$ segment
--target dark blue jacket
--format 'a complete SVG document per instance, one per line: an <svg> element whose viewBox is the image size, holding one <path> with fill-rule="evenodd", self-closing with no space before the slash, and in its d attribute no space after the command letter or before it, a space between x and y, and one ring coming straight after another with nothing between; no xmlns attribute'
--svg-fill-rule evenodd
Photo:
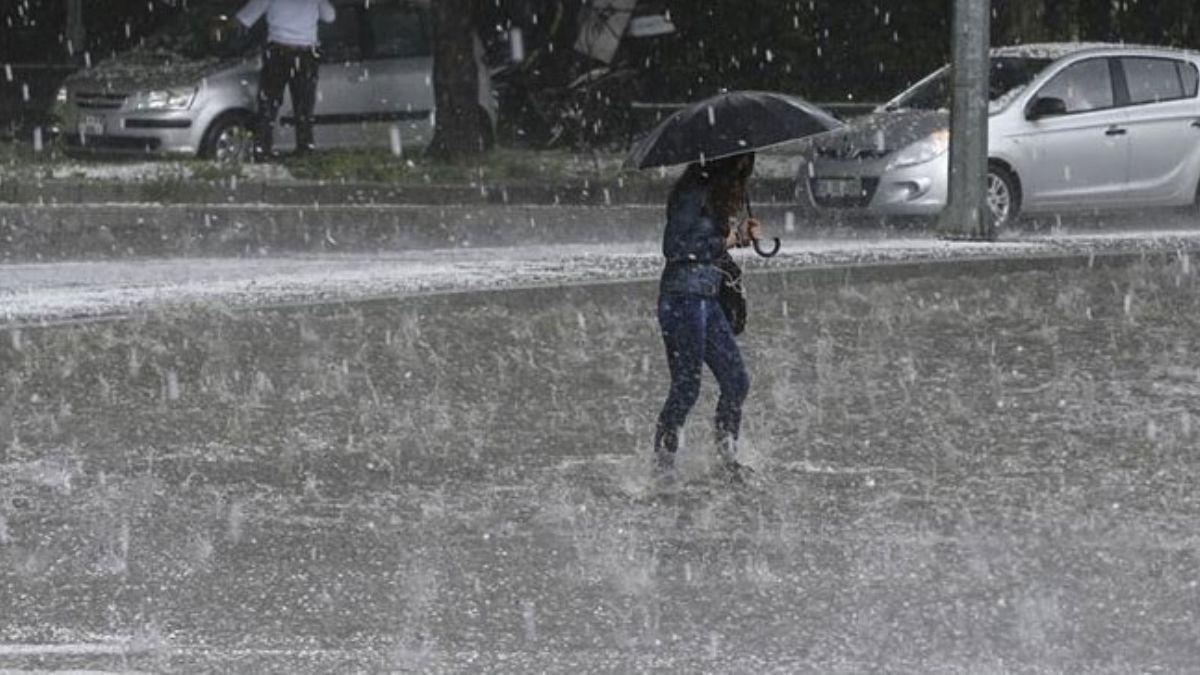
<svg viewBox="0 0 1200 675"><path fill-rule="evenodd" d="M663 252L667 262L660 279L660 293L717 297L723 276L714 264L719 259L728 255L725 243L729 226L710 211L708 204L708 184L693 182L674 191L668 205L666 225L663 242Z"/></svg>

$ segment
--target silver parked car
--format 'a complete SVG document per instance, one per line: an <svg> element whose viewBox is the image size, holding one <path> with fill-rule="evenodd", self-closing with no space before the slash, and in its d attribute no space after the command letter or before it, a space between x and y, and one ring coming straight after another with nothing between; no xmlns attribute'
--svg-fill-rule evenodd
<svg viewBox="0 0 1200 675"><path fill-rule="evenodd" d="M1187 205L1196 201L1200 176L1200 54L1165 48L1101 44L1066 43L991 49L988 203L995 224L1001 228L1012 223L1020 213L1056 212L1080 209ZM814 140L806 148L797 186L800 200L822 210L902 216L938 214L947 200L950 96L952 87L948 68L942 68L843 130Z"/></svg>
<svg viewBox="0 0 1200 675"><path fill-rule="evenodd" d="M149 39L147 43L68 78L59 96L60 130L70 151L112 154L184 154L226 160L248 156L256 102L260 64L258 47L247 53L221 53L227 46L209 40L206 18L185 15L178 24ZM336 0L337 21L319 26L321 60L315 116L315 140L318 148L377 146L400 148L426 144L432 135L434 106L429 0ZM277 148L294 148L290 96L285 96L276 130ZM480 86L480 102L490 123L484 137L491 138L496 108L486 78Z"/></svg>

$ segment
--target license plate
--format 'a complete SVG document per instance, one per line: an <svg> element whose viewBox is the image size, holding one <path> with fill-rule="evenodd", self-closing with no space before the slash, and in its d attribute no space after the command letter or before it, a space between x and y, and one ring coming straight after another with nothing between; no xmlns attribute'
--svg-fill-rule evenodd
<svg viewBox="0 0 1200 675"><path fill-rule="evenodd" d="M85 115L80 122L80 132L86 136L102 136L105 132L105 123L103 117L94 115Z"/></svg>
<svg viewBox="0 0 1200 675"><path fill-rule="evenodd" d="M815 179L813 188L815 195L819 197L833 198L858 197L862 195L862 183L860 178L839 178L837 179Z"/></svg>

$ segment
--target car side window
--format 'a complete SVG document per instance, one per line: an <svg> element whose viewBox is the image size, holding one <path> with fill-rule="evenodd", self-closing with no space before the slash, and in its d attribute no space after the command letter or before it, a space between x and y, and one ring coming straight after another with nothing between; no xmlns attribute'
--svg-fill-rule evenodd
<svg viewBox="0 0 1200 675"><path fill-rule="evenodd" d="M1111 72L1108 58L1094 58L1072 64L1056 75L1040 90L1038 96L1058 98L1065 102L1068 113L1078 113L1114 107L1114 99Z"/></svg>
<svg viewBox="0 0 1200 675"><path fill-rule="evenodd" d="M402 3L400 4L378 4L370 6L369 26L371 46L371 57L375 59L423 57L432 55L430 35L430 21L426 12L416 5Z"/></svg>
<svg viewBox="0 0 1200 675"><path fill-rule="evenodd" d="M1180 61L1176 64L1180 74L1180 78L1183 84L1184 96L1191 99L1197 95L1200 84L1200 73L1195 65L1189 62Z"/></svg>
<svg viewBox="0 0 1200 675"><path fill-rule="evenodd" d="M318 32L322 60L329 63L339 63L359 61L363 58L360 15L357 6L339 6L335 23L319 23Z"/></svg>
<svg viewBox="0 0 1200 675"><path fill-rule="evenodd" d="M1131 104L1153 103L1181 99L1185 94L1185 82L1180 67L1190 65L1171 59L1135 57L1129 57L1120 59L1127 83ZM1193 75L1196 70L1192 67Z"/></svg>

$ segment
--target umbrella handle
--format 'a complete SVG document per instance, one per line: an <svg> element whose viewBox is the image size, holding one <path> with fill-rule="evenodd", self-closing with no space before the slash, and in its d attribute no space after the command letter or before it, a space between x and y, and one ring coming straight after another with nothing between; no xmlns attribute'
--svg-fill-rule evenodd
<svg viewBox="0 0 1200 675"><path fill-rule="evenodd" d="M777 238L773 238L773 248L769 251L765 251L762 247L759 239L753 240L753 245L756 252L760 257L769 258L775 256L779 251L781 247L781 243L780 239L776 237Z"/></svg>

